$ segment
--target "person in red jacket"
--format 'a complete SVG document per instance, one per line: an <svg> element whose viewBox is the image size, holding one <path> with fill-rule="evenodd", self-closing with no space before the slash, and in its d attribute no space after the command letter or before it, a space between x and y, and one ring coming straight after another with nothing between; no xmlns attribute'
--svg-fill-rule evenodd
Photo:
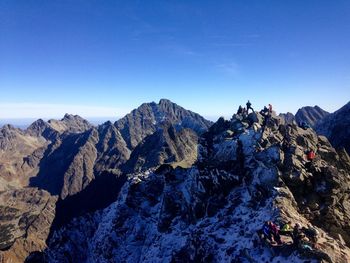
<svg viewBox="0 0 350 263"><path fill-rule="evenodd" d="M308 151L307 155L307 159L308 161L312 161L315 157L315 152L313 150L309 150L311 151Z"/></svg>

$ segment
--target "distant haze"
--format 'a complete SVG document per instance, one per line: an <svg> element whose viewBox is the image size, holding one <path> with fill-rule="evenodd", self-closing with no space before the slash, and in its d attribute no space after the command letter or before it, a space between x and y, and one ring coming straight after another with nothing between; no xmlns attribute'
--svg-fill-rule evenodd
<svg viewBox="0 0 350 263"><path fill-rule="evenodd" d="M9 124L13 126L18 128L25 129L31 124L38 119L32 118L15 118L13 119L0 119L0 128L5 125ZM90 118L86 118L90 123L94 125L98 125L103 123L107 121L115 122L116 121L120 118L118 117L92 117ZM47 121L52 118L42 118L46 121ZM59 118L54 118L57 119L61 119L63 116Z"/></svg>

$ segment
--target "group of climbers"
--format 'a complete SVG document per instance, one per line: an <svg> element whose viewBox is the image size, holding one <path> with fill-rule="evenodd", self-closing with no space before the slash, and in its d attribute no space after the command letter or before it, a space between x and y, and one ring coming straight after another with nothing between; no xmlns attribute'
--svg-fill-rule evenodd
<svg viewBox="0 0 350 263"><path fill-rule="evenodd" d="M268 107L264 106L264 108L259 112L262 116L266 117L270 117L272 114L272 105L270 104L268 104Z"/></svg>
<svg viewBox="0 0 350 263"><path fill-rule="evenodd" d="M250 101L248 100L246 104L246 107L242 107L240 104L239 107L237 111L237 114L240 115L247 116L250 109L253 113L254 111L254 110ZM268 104L268 107L264 106L264 108L259 113L265 117L273 115L272 114L272 105L270 104Z"/></svg>
<svg viewBox="0 0 350 263"><path fill-rule="evenodd" d="M271 243L276 243L280 245L282 244L282 243L280 235L279 227L271 221L266 221L264 224L262 229L263 239L267 240Z"/></svg>
<svg viewBox="0 0 350 263"><path fill-rule="evenodd" d="M271 104L267 104L269 105L264 107L259 113L264 117L263 126L265 126L271 118L273 109ZM243 116L245 119L248 115L248 111L251 110L254 112L254 110L250 101L248 100L246 104L246 107L243 107L240 105L237 111L237 114ZM314 150L310 149L305 152L306 158L307 160L311 162L315 159L316 155ZM299 123L299 126L305 130L311 127L305 122L303 121ZM291 145L287 145L287 141L284 141L285 145L284 144L285 148L289 146Z"/></svg>
<svg viewBox="0 0 350 263"><path fill-rule="evenodd" d="M314 228L310 225L307 227L302 227L298 222L292 228L292 222L290 221L284 224L283 224L281 228L276 224L271 221L266 221L260 231L258 231L260 238L269 244L273 247L278 246L288 245L302 253L308 252L312 253L316 253L320 256L327 257L326 255L322 254L322 252L318 250L318 238L319 234L318 230ZM292 239L292 243L284 241L281 236L289 237L283 239Z"/></svg>
<svg viewBox="0 0 350 263"><path fill-rule="evenodd" d="M310 225L307 227L303 227L297 222L292 228L292 222L290 221L279 226L279 225L271 221L266 221L263 226L258 232L259 237L274 250L278 251L286 248L292 251L297 250L300 254L304 253L315 257L324 259L328 262L331 262L328 255L318 248L322 247L318 245L318 231ZM263 118L262 128L270 127L269 123L273 124L278 123L272 116L273 110L272 105L270 103L260 111L260 114ZM254 114L251 102L248 100L245 107L239 106L237 113L238 116L234 117L242 120L243 119L248 118L248 111L252 110ZM305 150L305 159L307 160L305 167L311 166L315 163L314 160L316 156L315 151L317 150L310 147ZM288 134L288 129L283 139L282 149L286 152L293 151L292 142L292 138ZM311 128L306 122L300 123L300 127L305 130ZM257 195L258 199L263 196L262 192L258 188ZM294 124L289 124L285 127L290 128L297 126ZM258 149L264 149L257 141Z"/></svg>
<svg viewBox="0 0 350 263"><path fill-rule="evenodd" d="M307 228L303 227L297 222L294 227L291 226L292 222L290 221L284 224L281 228L276 224L271 221L266 221L263 226L261 231L263 240L267 240L272 244L276 244L280 245L283 244L281 239L281 235L291 237L294 245L298 247L301 242L307 240L312 243L312 247L317 246L317 241L318 231L311 226Z"/></svg>

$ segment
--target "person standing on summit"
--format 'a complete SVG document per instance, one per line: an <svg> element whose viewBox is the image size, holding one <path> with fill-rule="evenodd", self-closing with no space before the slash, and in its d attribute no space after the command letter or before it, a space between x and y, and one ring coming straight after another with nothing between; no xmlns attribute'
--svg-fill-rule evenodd
<svg viewBox="0 0 350 263"><path fill-rule="evenodd" d="M272 115L272 105L270 104L268 104L269 108L269 115Z"/></svg>
<svg viewBox="0 0 350 263"><path fill-rule="evenodd" d="M254 111L254 109L250 106L252 105L249 100L248 100L246 104L247 108L247 112L248 114L250 108L251 109L253 113Z"/></svg>

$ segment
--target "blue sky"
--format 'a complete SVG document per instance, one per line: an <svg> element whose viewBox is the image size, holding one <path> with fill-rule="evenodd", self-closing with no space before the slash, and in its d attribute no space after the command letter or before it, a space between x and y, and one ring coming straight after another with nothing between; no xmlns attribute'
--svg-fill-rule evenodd
<svg viewBox="0 0 350 263"><path fill-rule="evenodd" d="M142 103L167 98L187 108L206 116L230 116L237 107L248 99L258 108L271 102L278 112L295 111L302 106L316 104L329 111L335 111L350 100L350 1L341 0L335 1L312 0L304 1L257 0L221 1L91 1L1 0L0 7L0 118L61 117L67 112L87 117L110 116L121 116Z"/></svg>

